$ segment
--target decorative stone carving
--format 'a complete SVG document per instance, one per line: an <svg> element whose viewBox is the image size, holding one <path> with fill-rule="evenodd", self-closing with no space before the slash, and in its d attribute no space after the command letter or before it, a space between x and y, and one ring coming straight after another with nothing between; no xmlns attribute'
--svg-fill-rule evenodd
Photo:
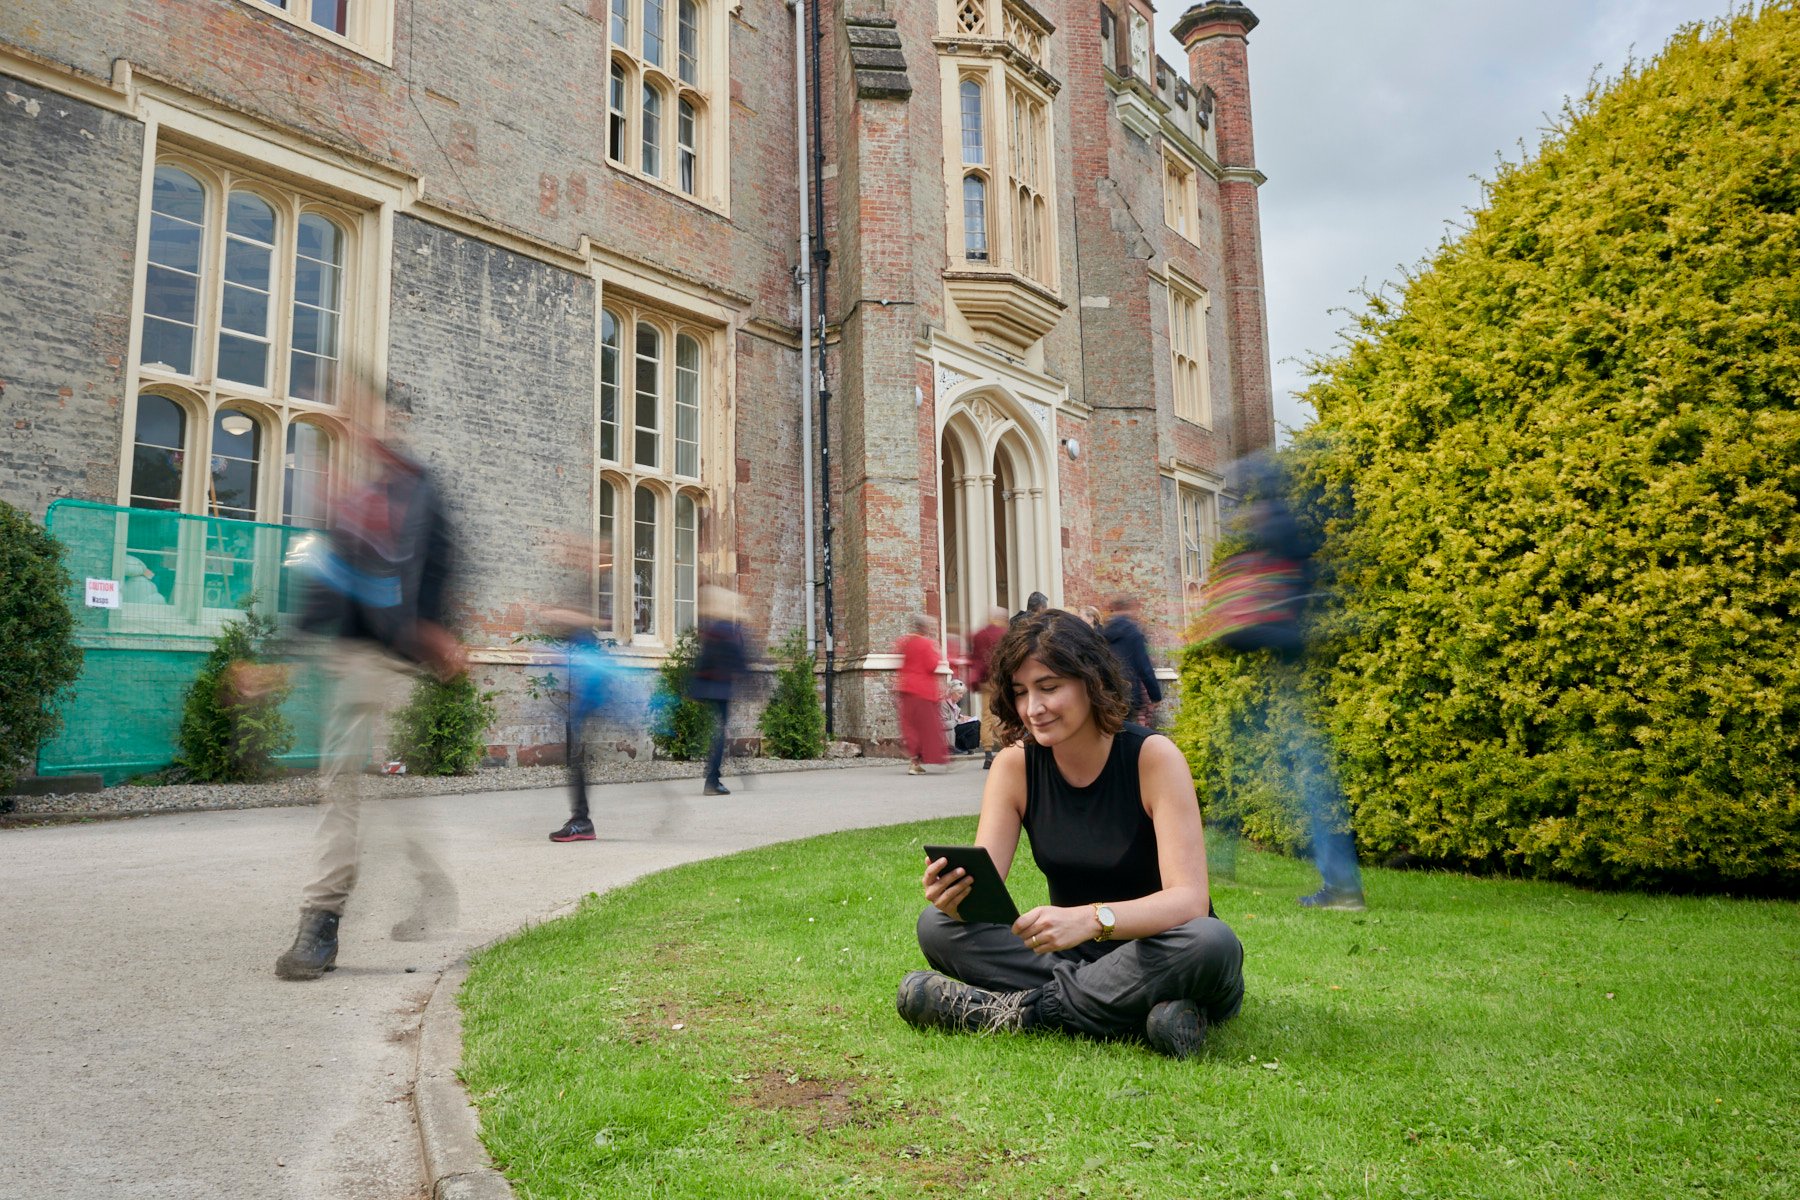
<svg viewBox="0 0 1800 1200"><path fill-rule="evenodd" d="M1130 28L1130 63L1133 74L1142 79L1147 80L1151 79L1150 36L1150 24L1140 13L1133 11L1131 15Z"/></svg>
<svg viewBox="0 0 1800 1200"><path fill-rule="evenodd" d="M967 381L970 377L942 364L937 364L935 374L935 396L940 405L949 392Z"/></svg>

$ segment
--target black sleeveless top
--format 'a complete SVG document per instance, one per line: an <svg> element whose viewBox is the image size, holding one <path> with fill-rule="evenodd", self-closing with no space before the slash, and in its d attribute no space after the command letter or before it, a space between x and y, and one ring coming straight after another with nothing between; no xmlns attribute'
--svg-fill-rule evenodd
<svg viewBox="0 0 1800 1200"><path fill-rule="evenodd" d="M1060 773L1051 750L1025 739L1027 797L1023 820L1035 862L1046 877L1052 906L1067 907L1135 899L1161 890L1162 884L1153 822L1143 807L1137 763L1143 742L1154 731L1128 723L1114 737L1109 756L1098 777L1087 787L1072 786Z"/></svg>

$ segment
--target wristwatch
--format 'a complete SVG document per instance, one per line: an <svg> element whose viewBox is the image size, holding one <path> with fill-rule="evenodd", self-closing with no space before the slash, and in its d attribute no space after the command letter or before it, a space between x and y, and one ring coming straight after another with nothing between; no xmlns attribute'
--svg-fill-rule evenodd
<svg viewBox="0 0 1800 1200"><path fill-rule="evenodd" d="M1103 942L1111 940L1114 934L1116 920L1112 909L1109 906L1095 902L1093 906L1097 919L1100 925L1100 932L1092 939L1097 942Z"/></svg>

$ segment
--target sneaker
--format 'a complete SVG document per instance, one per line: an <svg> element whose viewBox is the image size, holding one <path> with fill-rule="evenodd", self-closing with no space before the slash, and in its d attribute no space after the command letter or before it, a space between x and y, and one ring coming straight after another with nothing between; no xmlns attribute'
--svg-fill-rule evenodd
<svg viewBox="0 0 1800 1200"><path fill-rule="evenodd" d="M1036 993L1026 991L999 993L968 985L937 972L921 970L909 973L901 982L896 1001L897 1012L906 1022L918 1028L935 1028L963 1032L1019 1031L1027 1028L1026 1007Z"/></svg>
<svg viewBox="0 0 1800 1200"><path fill-rule="evenodd" d="M730 790L721 783L712 783L706 785L703 790L704 796L727 796L731 794Z"/></svg>
<svg viewBox="0 0 1800 1200"><path fill-rule="evenodd" d="M279 957L275 966L275 975L284 980L315 980L334 968L338 945L337 936L341 915L317 909L304 909L296 938L291 948Z"/></svg>
<svg viewBox="0 0 1800 1200"><path fill-rule="evenodd" d="M1207 1036L1208 1022L1191 998L1162 1002L1154 1006L1148 1015L1145 1034L1150 1046L1159 1053L1178 1060L1188 1058L1200 1049Z"/></svg>
<svg viewBox="0 0 1800 1200"><path fill-rule="evenodd" d="M1360 912L1366 910L1364 895L1360 890L1352 891L1321 887L1319 891L1299 898L1298 903L1302 908L1327 910Z"/></svg>
<svg viewBox="0 0 1800 1200"><path fill-rule="evenodd" d="M923 775L927 773L924 768L919 762L914 762L909 766L908 775Z"/></svg>
<svg viewBox="0 0 1800 1200"><path fill-rule="evenodd" d="M551 841L561 843L596 840L596 834L592 821L587 819L570 818L563 826L549 835Z"/></svg>

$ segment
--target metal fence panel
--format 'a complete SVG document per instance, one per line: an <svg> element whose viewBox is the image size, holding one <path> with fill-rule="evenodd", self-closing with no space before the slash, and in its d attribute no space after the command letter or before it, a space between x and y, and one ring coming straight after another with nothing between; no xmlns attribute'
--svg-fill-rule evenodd
<svg viewBox="0 0 1800 1200"><path fill-rule="evenodd" d="M301 560L314 530L61 499L50 504L45 525L66 550L65 563L74 581L68 597L85 661L71 698L62 706L63 729L40 750L38 772L45 775L98 771L109 785L172 763L186 693L224 624L253 605L291 632L301 600ZM323 685L316 671L296 672L294 691L283 707L296 732L296 746L282 761L295 766L316 762Z"/></svg>

